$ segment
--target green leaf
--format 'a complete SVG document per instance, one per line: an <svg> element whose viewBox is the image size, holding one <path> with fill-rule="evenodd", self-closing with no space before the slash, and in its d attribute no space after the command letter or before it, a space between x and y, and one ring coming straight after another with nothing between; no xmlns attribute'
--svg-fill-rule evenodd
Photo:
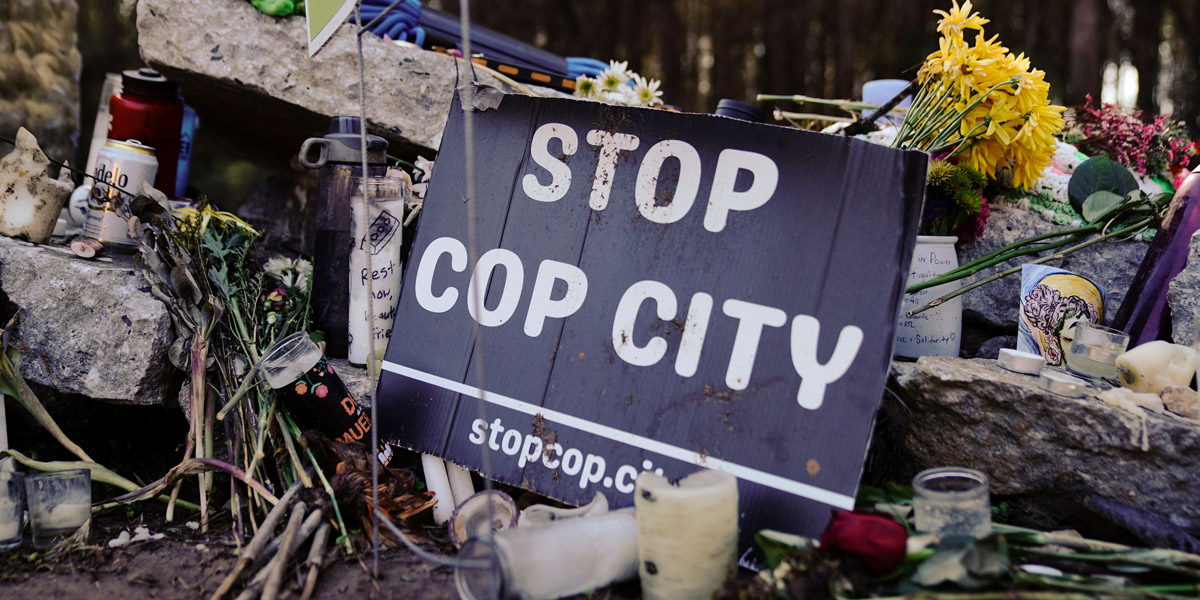
<svg viewBox="0 0 1200 600"><path fill-rule="evenodd" d="M1097 219L1101 215L1124 201L1123 197L1113 192L1106 190L1099 190L1088 196L1082 205L1081 214L1088 223L1094 223Z"/></svg>
<svg viewBox="0 0 1200 600"><path fill-rule="evenodd" d="M781 564L784 559L796 553L811 548L815 545L812 539L772 530L761 530L755 534L756 543L763 552L766 563L769 568L773 569Z"/></svg>
<svg viewBox="0 0 1200 600"><path fill-rule="evenodd" d="M981 540L964 542L962 538L948 538L940 545L935 553L923 562L911 578L912 582L922 587L927 588L950 582L967 589L978 589L998 579L1006 573L1009 565L1007 546L1002 536L993 535Z"/></svg>
<svg viewBox="0 0 1200 600"><path fill-rule="evenodd" d="M1137 181L1127 168L1103 155L1083 161L1075 170L1068 185L1068 194L1073 207L1082 214L1085 201L1093 194L1102 190L1112 192L1122 197L1134 190L1138 189Z"/></svg>

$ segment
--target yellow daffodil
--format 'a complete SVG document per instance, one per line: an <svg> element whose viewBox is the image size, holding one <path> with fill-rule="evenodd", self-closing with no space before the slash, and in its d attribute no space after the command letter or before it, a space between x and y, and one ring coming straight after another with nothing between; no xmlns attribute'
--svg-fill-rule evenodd
<svg viewBox="0 0 1200 600"><path fill-rule="evenodd" d="M940 34L961 40L965 29L971 29L982 30L982 26L990 21L983 18L977 13L972 13L972 6L969 0L959 7L957 0L953 0L953 7L949 12L938 10L933 11L943 17L938 23L937 30Z"/></svg>
<svg viewBox="0 0 1200 600"><path fill-rule="evenodd" d="M972 11L972 3L954 0L951 11L933 11L938 15L939 49L928 56L917 75L922 86L894 143L896 147L948 153L993 178L1002 166L1011 173L1011 185L1028 188L1036 183L1055 152L1054 135L1062 130L1064 108L1049 103L1049 88L1044 72L1033 68L1025 54L1013 55L999 41L998 36L986 37L983 27L988 21ZM967 29L977 30L973 45L965 41L964 34Z"/></svg>

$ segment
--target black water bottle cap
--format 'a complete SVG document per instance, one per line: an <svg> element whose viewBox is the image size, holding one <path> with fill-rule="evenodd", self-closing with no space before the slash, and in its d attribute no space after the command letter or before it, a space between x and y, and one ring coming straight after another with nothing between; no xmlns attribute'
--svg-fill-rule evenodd
<svg viewBox="0 0 1200 600"><path fill-rule="evenodd" d="M137 91L155 94L172 95L177 94L177 86L155 70L148 68L143 68L132 70L127 70L122 72L122 89L126 91Z"/></svg>
<svg viewBox="0 0 1200 600"><path fill-rule="evenodd" d="M759 123L763 123L767 122L767 115L755 107L737 100L725 98L719 101L715 114L747 121Z"/></svg>
<svg viewBox="0 0 1200 600"><path fill-rule="evenodd" d="M361 133L360 118L351 116L333 116L330 121L328 133L333 134L341 133L346 134L356 134Z"/></svg>

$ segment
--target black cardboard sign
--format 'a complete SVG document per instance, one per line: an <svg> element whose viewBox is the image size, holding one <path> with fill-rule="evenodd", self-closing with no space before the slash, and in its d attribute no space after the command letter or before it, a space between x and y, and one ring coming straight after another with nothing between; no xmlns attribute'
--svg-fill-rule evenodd
<svg viewBox="0 0 1200 600"><path fill-rule="evenodd" d="M924 154L880 147L861 141L714 116L620 107L574 100L505 96L498 108L474 113L478 266L470 265L462 113L455 100L409 262L379 388L381 431L391 442L480 470L482 446L490 447L490 476L571 503L583 503L602 491L614 507L632 505L633 481L645 469L680 478L701 466L729 471L739 478L743 538L764 526L812 535L820 533L833 507L852 508L873 418L884 387L899 306L918 226L927 162ZM471 304L472 273L486 296L479 311Z"/></svg>

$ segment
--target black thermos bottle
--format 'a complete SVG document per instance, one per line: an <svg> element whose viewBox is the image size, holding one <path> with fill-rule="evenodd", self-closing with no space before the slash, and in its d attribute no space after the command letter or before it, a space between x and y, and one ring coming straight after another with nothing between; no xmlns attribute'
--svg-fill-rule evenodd
<svg viewBox="0 0 1200 600"><path fill-rule="evenodd" d="M349 259L353 240L351 215L352 177L362 177L362 149L359 118L335 115L331 120L328 134L320 138L309 138L302 145L299 158L302 166L320 169L311 300L314 327L324 332L326 344L324 354L331 358L347 358L348 348ZM382 178L386 173L387 140L369 133L366 137L366 150L369 176ZM318 152L316 159L309 159L314 149Z"/></svg>

